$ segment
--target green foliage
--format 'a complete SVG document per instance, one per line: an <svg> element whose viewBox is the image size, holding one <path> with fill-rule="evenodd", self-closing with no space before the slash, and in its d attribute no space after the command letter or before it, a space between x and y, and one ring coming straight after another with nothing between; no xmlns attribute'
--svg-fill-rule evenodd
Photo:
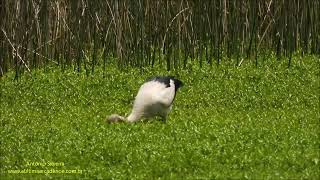
<svg viewBox="0 0 320 180"><path fill-rule="evenodd" d="M289 69L286 64L267 62L259 67L249 64L243 64L240 68L223 64L216 66L199 68L197 64L189 63L185 70L171 72L183 81L185 85L178 94L172 111L166 123L156 120L131 124L105 124L105 117L113 113L125 115L129 113L135 95L139 87L148 76L169 74L158 67L152 69L144 68L143 73L138 69L129 69L121 73L114 65L107 67L106 75L97 67L95 75L87 77L85 73L77 73L70 69L62 73L58 68L53 67L27 74L17 81L13 81L14 73L9 73L0 80L1 90L0 112L1 128L0 138L1 142L1 179L26 178L46 178L135 179L200 179L227 178L270 179L317 179L319 175L319 62L316 57L306 57L302 60L295 56ZM22 170L25 169L76 169L84 172L75 174L9 174L8 170ZM65 164L52 167L47 166L27 165L32 162L37 163L52 162Z"/></svg>

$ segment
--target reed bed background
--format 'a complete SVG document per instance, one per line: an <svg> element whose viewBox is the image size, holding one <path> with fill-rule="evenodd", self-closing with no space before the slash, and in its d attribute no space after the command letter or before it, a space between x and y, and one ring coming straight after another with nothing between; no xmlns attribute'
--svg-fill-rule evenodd
<svg viewBox="0 0 320 180"><path fill-rule="evenodd" d="M177 0L173 1L165 0L139 0L135 1L125 0L81 0L77 1L57 0L5 0L0 2L0 77L11 69L15 71L17 78L23 71L30 71L35 68L45 68L52 63L57 64L63 68L72 65L76 71L85 71L89 74L94 72L97 65L102 66L105 71L109 62L115 59L120 69L132 66L143 67L161 63L168 70L185 67L189 61L198 61L200 65L207 64L212 65L227 61L239 66L246 61L252 61L258 64L258 59L272 53L279 58L284 57L290 67L293 53L310 54L320 54L320 28L319 1L307 0L268 0L264 1L252 0L239 0L235 1L227 0L200 1L194 0Z"/></svg>

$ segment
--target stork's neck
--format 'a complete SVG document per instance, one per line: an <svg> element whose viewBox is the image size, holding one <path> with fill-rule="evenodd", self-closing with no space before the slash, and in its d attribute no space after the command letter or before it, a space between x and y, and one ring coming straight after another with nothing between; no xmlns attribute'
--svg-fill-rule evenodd
<svg viewBox="0 0 320 180"><path fill-rule="evenodd" d="M134 122L140 119L141 118L138 114L137 116L137 113L132 112L127 118L127 121L130 122Z"/></svg>

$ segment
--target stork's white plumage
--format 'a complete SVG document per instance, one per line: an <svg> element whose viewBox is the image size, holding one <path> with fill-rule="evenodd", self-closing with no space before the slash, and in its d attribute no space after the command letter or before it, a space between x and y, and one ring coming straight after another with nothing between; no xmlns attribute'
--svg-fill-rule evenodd
<svg viewBox="0 0 320 180"><path fill-rule="evenodd" d="M130 115L126 118L116 114L111 115L107 119L108 122L117 122L122 121L131 122L135 122L143 118L150 118L155 116L159 116L165 119L170 111L178 89L184 85L181 80L175 79L172 75L167 77L155 77L150 79L141 86L135 99L132 111Z"/></svg>

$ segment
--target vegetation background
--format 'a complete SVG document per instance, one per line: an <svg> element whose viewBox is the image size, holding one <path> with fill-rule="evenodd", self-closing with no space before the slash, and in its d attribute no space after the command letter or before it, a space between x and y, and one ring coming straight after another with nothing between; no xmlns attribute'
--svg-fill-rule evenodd
<svg viewBox="0 0 320 180"><path fill-rule="evenodd" d="M1 179L51 179L55 178L70 179L212 179L216 178L263 179L319 179L319 122L320 28L319 1L303 0L230 1L226 0L203 1L197 0L154 1L148 0L94 0L69 1L63 0L0 0L0 124L0 175ZM133 124L105 124L105 117L111 113L128 114L139 86L151 75L175 75L186 84L178 93L173 109L167 122L162 122L157 119ZM44 173L43 170L75 170L75 173Z"/></svg>
<svg viewBox="0 0 320 180"><path fill-rule="evenodd" d="M288 57L288 66L290 66L292 54L298 51L301 55L308 54L319 54L320 50L319 26L320 27L319 1L305 0L286 0L276 1L272 0L262 1L255 0L243 1L215 0L211 1L189 0L162 1L142 0L135 1L125 0L94 0L69 1L65 0L23 0L9 1L0 1L1 30L0 37L0 72L1 76L11 68L15 69L17 78L20 72L29 71L33 68L45 67L49 64L57 64L64 68L70 64L79 71L85 70L87 74L94 72L96 65L102 65L105 69L111 57L118 58L118 64L119 68L130 66L142 67L161 62L169 71L173 68L185 67L188 61L197 60L201 66L205 62L211 65L220 63L225 55L227 60L235 59L234 64L241 65L244 60L252 59L258 63L258 56L266 56L271 50L278 57L284 56Z"/></svg>

